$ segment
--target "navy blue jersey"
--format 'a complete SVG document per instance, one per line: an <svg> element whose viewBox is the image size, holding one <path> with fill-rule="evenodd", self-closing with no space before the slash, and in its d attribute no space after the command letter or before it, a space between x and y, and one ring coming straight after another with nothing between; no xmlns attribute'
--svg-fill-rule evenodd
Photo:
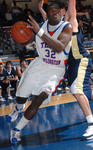
<svg viewBox="0 0 93 150"><path fill-rule="evenodd" d="M15 71L14 67L11 67L10 71L7 71L7 78L14 78L17 74L16 73L16 69Z"/></svg>
<svg viewBox="0 0 93 150"><path fill-rule="evenodd" d="M5 81L7 77L7 73L5 69L4 68L2 74L0 74L0 81L1 83L4 79Z"/></svg>
<svg viewBox="0 0 93 150"><path fill-rule="evenodd" d="M85 57L89 58L87 57L91 57L90 56L86 50L83 43L83 37L81 28L79 26L79 32L75 33L73 33L72 38L72 47L69 55L69 59L68 63L70 63L71 61L71 63L75 61L75 62L78 61L76 62L80 61L81 58Z"/></svg>

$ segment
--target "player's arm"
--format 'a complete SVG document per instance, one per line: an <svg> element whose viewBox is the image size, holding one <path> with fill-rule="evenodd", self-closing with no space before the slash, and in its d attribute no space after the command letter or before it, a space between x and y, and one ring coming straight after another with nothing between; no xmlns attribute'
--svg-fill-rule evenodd
<svg viewBox="0 0 93 150"><path fill-rule="evenodd" d="M16 68L17 75L20 77L21 77L23 73L20 71L20 67L18 65Z"/></svg>
<svg viewBox="0 0 93 150"><path fill-rule="evenodd" d="M42 37L42 39L46 42L48 46L54 50L59 53L66 48L66 47L71 40L72 34L72 27L70 23L69 25L67 25L63 31L59 36L57 40L52 38L44 33Z"/></svg>
<svg viewBox="0 0 93 150"><path fill-rule="evenodd" d="M18 76L16 74L15 77L11 78L6 78L9 80L13 81L14 80L18 80Z"/></svg>
<svg viewBox="0 0 93 150"><path fill-rule="evenodd" d="M67 20L71 23L73 28L73 32L78 32L78 24L76 16L76 0L69 0L68 3L68 9L65 17L65 21L67 21Z"/></svg>
<svg viewBox="0 0 93 150"><path fill-rule="evenodd" d="M71 40L72 34L72 26L71 25L67 25L64 30L59 36L57 40L56 40L44 33L43 33L42 37L41 37L43 41L45 41L48 46L54 50L59 53L60 52L65 49L65 47L69 44L67 43ZM36 33L37 33L41 30L39 26L35 20L30 16L29 15L29 20L28 20L31 25L32 26L28 26L31 27L34 31Z"/></svg>
<svg viewBox="0 0 93 150"><path fill-rule="evenodd" d="M42 16L44 21L48 18L47 17L46 13L43 8L44 0L40 0L39 4L38 5L39 10Z"/></svg>

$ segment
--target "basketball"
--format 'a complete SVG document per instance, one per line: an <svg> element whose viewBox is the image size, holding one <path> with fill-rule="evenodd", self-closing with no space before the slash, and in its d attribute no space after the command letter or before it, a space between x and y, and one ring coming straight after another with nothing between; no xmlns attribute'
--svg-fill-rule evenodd
<svg viewBox="0 0 93 150"><path fill-rule="evenodd" d="M11 36L15 42L16 42L20 44L28 43L30 40L33 34L33 31L29 28L27 27L29 24L25 22L21 21L19 21L15 23L11 28Z"/></svg>

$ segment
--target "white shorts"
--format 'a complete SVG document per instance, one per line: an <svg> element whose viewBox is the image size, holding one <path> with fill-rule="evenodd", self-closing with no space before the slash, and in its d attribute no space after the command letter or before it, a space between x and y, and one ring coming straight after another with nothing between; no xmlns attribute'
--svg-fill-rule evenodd
<svg viewBox="0 0 93 150"><path fill-rule="evenodd" d="M50 102L51 97L53 90L54 92L57 85L58 85L61 79L63 79L65 72L65 68L58 67L53 65L47 64L44 62L38 57L34 59L25 70L23 73L23 74L19 83L19 85L17 89L16 96L19 97L23 97L27 98L28 97L32 94L33 95L38 95L43 91L45 91L48 95L48 99L44 101L46 104Z"/></svg>

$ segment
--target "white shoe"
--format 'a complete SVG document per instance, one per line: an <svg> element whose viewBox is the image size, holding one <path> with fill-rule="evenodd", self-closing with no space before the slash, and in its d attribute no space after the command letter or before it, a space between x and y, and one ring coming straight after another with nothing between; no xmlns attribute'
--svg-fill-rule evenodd
<svg viewBox="0 0 93 150"><path fill-rule="evenodd" d="M91 126L90 124L87 129L83 135L83 138L86 139L93 139L93 122Z"/></svg>
<svg viewBox="0 0 93 150"><path fill-rule="evenodd" d="M66 86L65 89L67 91L71 90L70 89L70 88Z"/></svg>
<svg viewBox="0 0 93 150"><path fill-rule="evenodd" d="M16 144L21 141L20 136L20 131L11 130L10 135L10 140L12 144Z"/></svg>
<svg viewBox="0 0 93 150"><path fill-rule="evenodd" d="M57 88L58 91L62 91L62 88L60 87Z"/></svg>
<svg viewBox="0 0 93 150"><path fill-rule="evenodd" d="M13 100L13 98L10 94L10 96L8 96L8 100Z"/></svg>
<svg viewBox="0 0 93 150"><path fill-rule="evenodd" d="M2 97L0 97L0 101L5 102L3 101L7 101Z"/></svg>
<svg viewBox="0 0 93 150"><path fill-rule="evenodd" d="M25 107L25 103L19 111L17 108L17 107L16 105L12 112L8 115L7 120L8 122L12 122L16 120L18 117L18 115L21 111L22 113L22 111Z"/></svg>

